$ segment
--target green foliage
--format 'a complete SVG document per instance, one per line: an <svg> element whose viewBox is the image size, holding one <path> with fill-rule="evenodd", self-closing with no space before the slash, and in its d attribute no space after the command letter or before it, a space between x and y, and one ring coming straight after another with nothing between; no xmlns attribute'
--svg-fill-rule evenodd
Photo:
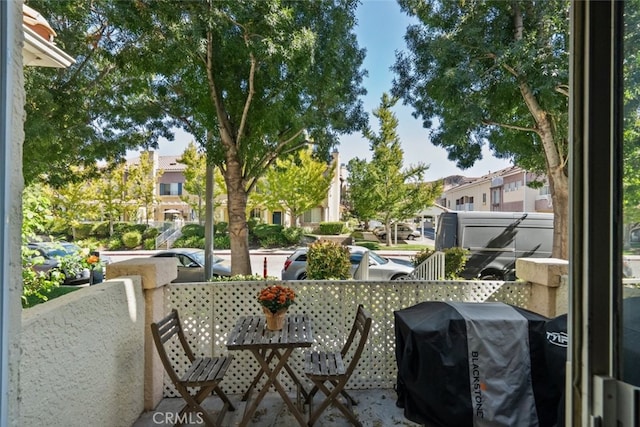
<svg viewBox="0 0 640 427"><path fill-rule="evenodd" d="M205 243L204 236L200 237L196 235L188 235L190 236L183 235L174 242L172 246L176 248L195 248L204 249Z"/></svg>
<svg viewBox="0 0 640 427"><path fill-rule="evenodd" d="M68 180L85 180L95 174L96 160L103 159L108 161L125 156L128 149L133 149L142 145L153 146L160 137L170 137L169 124L163 126L165 110L140 94L150 80L142 76L129 65L140 58L140 44L145 35L124 30L121 17L128 14L124 2L115 7L111 1L99 0L88 3L81 1L62 1L30 0L28 4L45 17L56 33L55 43L78 60L68 68L25 67L24 74L26 120L24 125L25 135L23 154L25 182L30 183L42 178L58 187ZM69 165L83 166L82 175L75 176Z"/></svg>
<svg viewBox="0 0 640 427"><path fill-rule="evenodd" d="M230 239L228 235L218 235L214 237L214 245L215 249L229 249L230 247Z"/></svg>
<svg viewBox="0 0 640 427"><path fill-rule="evenodd" d="M47 274L40 272L36 272L33 268L33 266L44 261L41 257L36 257L37 251L31 250L24 246L22 248L22 277L23 281L22 302L23 306L29 306L35 303L47 301L52 290L58 287L62 284L65 278L64 274L58 269L52 270Z"/></svg>
<svg viewBox="0 0 640 427"><path fill-rule="evenodd" d="M248 196L275 159L303 148L312 140L319 155L327 157L330 149L338 143L340 134L355 132L367 122L359 96L365 93L362 84L365 71L361 68L365 52L358 47L354 32L357 2L195 2L145 1L143 7L136 3L119 4L117 17L126 17L126 28L121 28L124 34L143 35L145 39L138 43L136 53L125 63L137 81L150 82L144 100L160 107L175 119L174 123L192 134L200 148L207 153L207 162L223 169L225 181L236 196L229 198L230 234L238 251L233 263L235 271L250 270L248 248L240 253L247 236L246 217Z"/></svg>
<svg viewBox="0 0 640 427"><path fill-rule="evenodd" d="M356 240L355 245L365 247L371 250L376 250L380 249L380 245L378 241L368 241L360 240L362 241L357 241Z"/></svg>
<svg viewBox="0 0 640 427"><path fill-rule="evenodd" d="M181 232L182 230L182 236L187 237L197 237L204 238L205 236L205 230L204 226L197 224L187 224L182 227Z"/></svg>
<svg viewBox="0 0 640 427"><path fill-rule="evenodd" d="M397 132L398 121L391 109L397 100L384 93L380 105L373 113L380 121L380 133L376 134L368 128L364 133L365 137L370 140L373 153L372 160L368 163L359 159L353 159L347 168L354 173L349 175L350 191L350 199L354 213L358 213L362 219L370 219L375 212L388 227L392 220L415 216L416 212L430 205L442 192L442 183L425 183L422 178L428 166L421 164L405 168L403 164L403 152ZM391 233L387 233L387 245L391 245Z"/></svg>
<svg viewBox="0 0 640 427"><path fill-rule="evenodd" d="M91 232L91 236L98 238L105 238L109 236L109 223L107 222L97 222L99 223L94 223Z"/></svg>
<svg viewBox="0 0 640 427"><path fill-rule="evenodd" d="M137 231L130 231L122 234L122 241L124 245L127 249L132 249L137 247L141 245L142 241L142 234Z"/></svg>
<svg viewBox="0 0 640 427"><path fill-rule="evenodd" d="M344 229L344 223L340 222L321 222L319 225L319 230L320 234L327 235L338 235L342 233Z"/></svg>
<svg viewBox="0 0 640 427"><path fill-rule="evenodd" d="M350 256L348 248L331 241L318 241L310 245L307 256L307 277L311 280L321 280L334 279L343 280L351 278L351 271Z"/></svg>
<svg viewBox="0 0 640 427"><path fill-rule="evenodd" d="M227 235L228 233L228 223L223 221L219 221L221 222L216 223L214 227L214 234L217 235Z"/></svg>
<svg viewBox="0 0 640 427"><path fill-rule="evenodd" d="M444 252L445 256L445 279L451 280L460 278L460 273L464 270L469 251L465 249L457 247L447 248ZM436 252L434 249L429 248L425 248L414 255L411 259L415 267L419 266L423 262Z"/></svg>
<svg viewBox="0 0 640 427"><path fill-rule="evenodd" d="M156 243L155 238L144 238L142 243L143 249L148 250L152 250L156 249L155 245Z"/></svg>
<svg viewBox="0 0 640 427"><path fill-rule="evenodd" d="M414 268L418 266L427 259L435 253L435 250L431 248L425 248L418 252L412 257L411 256L411 261L413 262Z"/></svg>
<svg viewBox="0 0 640 427"><path fill-rule="evenodd" d="M290 227L282 229L282 235L284 242L288 245L295 245L299 244L301 240L304 233L304 229L297 227Z"/></svg>
<svg viewBox="0 0 640 427"><path fill-rule="evenodd" d="M73 226L73 230L74 240L78 240L85 239L93 235L94 223L78 223Z"/></svg>
<svg viewBox="0 0 640 427"><path fill-rule="evenodd" d="M147 227L142 234L143 239L155 239L160 233L158 229L153 227Z"/></svg>
<svg viewBox="0 0 640 427"><path fill-rule="evenodd" d="M452 247L445 250L445 279L455 279L460 277L459 274L464 270L466 263L467 258L469 255L469 251L465 249L457 247Z"/></svg>
<svg viewBox="0 0 640 427"><path fill-rule="evenodd" d="M482 158L485 147L499 158L512 159L515 164L533 172L546 172L554 190L553 206L557 227L551 256L567 259L568 255L569 135L569 54L570 1L552 0L537 3L493 1L469 2L429 0L424 1L400 0L401 9L418 22L407 28L406 38L408 49L396 56L393 94L414 108L414 114L429 131L429 139L434 145L444 148L460 169L466 169Z"/></svg>
<svg viewBox="0 0 640 427"><path fill-rule="evenodd" d="M282 225L274 224L259 224L254 227L253 233L258 241L259 245L264 248L279 247L290 245L292 239L295 239L298 233L301 238L302 230L296 229L289 231L285 231L285 229ZM296 241L299 241L299 236Z"/></svg>
<svg viewBox="0 0 640 427"><path fill-rule="evenodd" d="M29 308L39 304L77 290L82 289L82 287L54 287L44 292L38 296L33 294L23 295L22 304L23 308Z"/></svg>
<svg viewBox="0 0 640 427"><path fill-rule="evenodd" d="M263 179L259 182L255 197L261 204L272 210L284 209L290 214L294 225L298 225L299 216L305 212L320 205L326 198L335 174L336 164L328 165L325 161L314 159L309 149L303 149L295 155L291 155L283 159L277 159L275 165L267 170Z"/></svg>
<svg viewBox="0 0 640 427"><path fill-rule="evenodd" d="M118 250L123 248L123 242L121 238L119 237L114 236L108 240L107 245L106 245L108 250Z"/></svg>

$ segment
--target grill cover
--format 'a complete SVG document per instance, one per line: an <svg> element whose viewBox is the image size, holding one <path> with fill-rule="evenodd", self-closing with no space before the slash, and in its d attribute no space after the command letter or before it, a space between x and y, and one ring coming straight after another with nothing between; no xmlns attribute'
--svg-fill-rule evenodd
<svg viewBox="0 0 640 427"><path fill-rule="evenodd" d="M552 426L556 423L559 395L550 385L545 358L545 325L548 319L533 312L501 303L425 302L393 313L395 318L398 406L404 408L405 417L412 421L429 426Z"/></svg>

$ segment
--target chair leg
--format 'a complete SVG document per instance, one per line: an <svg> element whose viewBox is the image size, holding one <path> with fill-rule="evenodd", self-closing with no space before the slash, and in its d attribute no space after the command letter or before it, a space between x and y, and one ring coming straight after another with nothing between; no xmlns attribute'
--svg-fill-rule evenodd
<svg viewBox="0 0 640 427"><path fill-rule="evenodd" d="M177 389L185 401L186 403L179 413L177 418L180 420L184 419L184 415L190 412L200 413L205 425L209 427L216 427L220 426L227 410L235 410L235 408L227 397L217 385L213 385L200 388L193 397L186 387L177 387ZM211 416L201 405L201 404L206 397L212 393L213 390L223 401L223 407L215 421ZM176 426L181 425L181 423L177 423Z"/></svg>
<svg viewBox="0 0 640 427"><path fill-rule="evenodd" d="M314 389L318 389L324 393L327 396L314 412L310 407L310 411L308 425L311 426L318 420L323 411L327 409L329 405L333 405L340 410L353 425L357 427L362 427L362 425L352 411L346 407L338 400L338 395L342 394L343 388L346 384L346 379L342 381L329 381L333 386L333 390L330 390L325 386L324 381L320 380L314 381L315 385ZM350 407L351 399L347 398L347 403Z"/></svg>

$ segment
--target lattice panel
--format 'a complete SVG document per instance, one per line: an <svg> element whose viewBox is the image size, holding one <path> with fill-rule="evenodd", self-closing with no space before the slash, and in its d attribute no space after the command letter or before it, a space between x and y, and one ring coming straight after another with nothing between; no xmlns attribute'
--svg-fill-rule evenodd
<svg viewBox="0 0 640 427"><path fill-rule="evenodd" d="M339 350L346 339L354 319L357 305L362 304L373 315L373 327L365 350L348 387L356 389L389 388L395 386L397 371L395 353L394 311L426 301L463 301L472 302L499 301L527 308L531 286L522 282L476 281L403 281L381 282L345 281L302 281L285 283L297 292L296 304L290 307L290 312L308 314L313 321L314 349ZM239 316L262 315L261 307L257 302L257 294L263 286L282 282L214 282L198 284L171 284L165 294L165 307L167 314L173 307L178 310L188 341L196 355L215 356L228 353L226 346L227 337ZM243 394L260 368L249 351L232 351L234 360L220 385L227 394ZM309 390L311 386L302 372L304 352L296 349L288 362ZM179 344L174 342L169 349L170 356L176 364L186 370L187 360L178 356ZM165 375L165 397L177 396L169 378ZM285 388L295 391L287 375L283 373L279 379Z"/></svg>

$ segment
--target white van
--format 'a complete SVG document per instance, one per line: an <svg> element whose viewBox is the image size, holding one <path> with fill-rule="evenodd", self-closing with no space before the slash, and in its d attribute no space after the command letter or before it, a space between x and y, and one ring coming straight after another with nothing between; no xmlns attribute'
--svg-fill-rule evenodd
<svg viewBox="0 0 640 427"><path fill-rule="evenodd" d="M469 254L462 277L469 279L473 278L511 280L515 280L515 259L522 257L550 257L553 243L553 214L548 213L459 211L461 212L446 212L440 215L434 248L440 252L455 246L469 250Z"/></svg>

